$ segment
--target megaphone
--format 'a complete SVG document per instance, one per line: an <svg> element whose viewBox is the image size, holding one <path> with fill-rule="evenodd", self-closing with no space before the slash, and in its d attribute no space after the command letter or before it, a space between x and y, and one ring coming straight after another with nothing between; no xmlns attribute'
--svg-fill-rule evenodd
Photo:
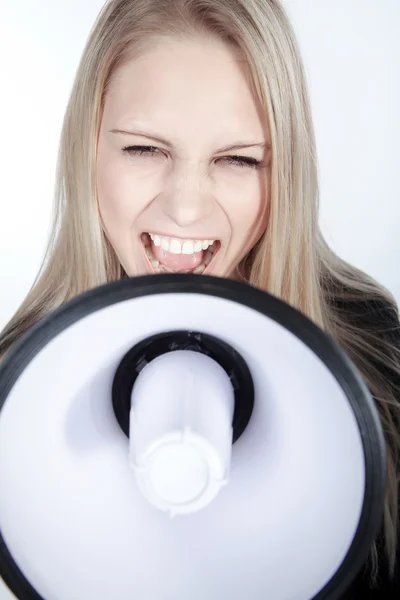
<svg viewBox="0 0 400 600"><path fill-rule="evenodd" d="M207 276L171 274L146 276L109 283L73 299L43 318L13 347L0 368L0 576L19 600L332 600L340 597L359 571L380 528L385 487L385 443L379 417L370 392L352 361L328 335L287 303L243 283Z"/></svg>

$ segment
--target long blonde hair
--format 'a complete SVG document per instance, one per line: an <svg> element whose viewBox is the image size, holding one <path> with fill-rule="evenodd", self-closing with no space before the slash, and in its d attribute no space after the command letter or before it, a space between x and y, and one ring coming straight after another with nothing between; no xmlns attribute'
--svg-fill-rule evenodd
<svg viewBox="0 0 400 600"><path fill-rule="evenodd" d="M41 269L27 297L0 336L0 356L4 354L32 325L54 308L84 291L121 278L125 274L101 227L97 204L95 167L98 133L110 77L118 66L146 49L153 37L215 35L241 52L251 72L256 93L263 106L270 133L272 152L269 223L262 238L237 268L237 277L280 298L302 312L334 338L350 356L364 377L377 403L387 440L388 481L384 514L385 553L392 573L395 563L398 516L397 501L400 446L398 393L382 374L381 366L385 366L400 377L400 354L394 343L380 332L358 326L345 306L368 299L382 301L390 307L398 319L398 310L393 296L369 276L340 259L325 242L318 225L319 196L315 138L304 69L295 35L283 8L278 0L112 0L104 5L91 32L78 69L64 119L57 166L53 228ZM375 577L379 563L376 544L372 545L370 556L371 578Z"/></svg>

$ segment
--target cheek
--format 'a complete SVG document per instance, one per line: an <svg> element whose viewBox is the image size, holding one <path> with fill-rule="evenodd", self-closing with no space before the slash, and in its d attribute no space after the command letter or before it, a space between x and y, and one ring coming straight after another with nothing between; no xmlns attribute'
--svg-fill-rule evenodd
<svg viewBox="0 0 400 600"><path fill-rule="evenodd" d="M242 182L242 185L237 185L234 192L226 203L226 212L232 228L233 237L239 242L246 242L255 235L258 235L265 230L268 210L268 191L266 178L260 176L252 181Z"/></svg>
<svg viewBox="0 0 400 600"><path fill-rule="evenodd" d="M133 183L131 174L127 172L126 168L111 161L105 161L99 160L97 164L97 195L100 214L103 222L108 230L112 229L115 225L127 227L130 227L141 210L137 185ZM136 193L134 198L133 189Z"/></svg>

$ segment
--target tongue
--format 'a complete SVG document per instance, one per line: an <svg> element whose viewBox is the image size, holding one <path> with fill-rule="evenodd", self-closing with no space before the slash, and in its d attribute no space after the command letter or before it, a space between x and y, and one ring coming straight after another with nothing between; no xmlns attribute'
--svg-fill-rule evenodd
<svg viewBox="0 0 400 600"><path fill-rule="evenodd" d="M165 267L177 271L182 271L194 269L201 264L204 256L204 250L190 254L176 254L163 250L160 246L155 246L153 242L151 242L152 250L154 256L159 263Z"/></svg>

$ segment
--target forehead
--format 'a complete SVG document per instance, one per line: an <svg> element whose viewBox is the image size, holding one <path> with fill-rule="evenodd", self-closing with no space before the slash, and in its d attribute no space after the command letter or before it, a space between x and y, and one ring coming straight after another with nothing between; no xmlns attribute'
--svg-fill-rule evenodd
<svg viewBox="0 0 400 600"><path fill-rule="evenodd" d="M218 40L205 38L189 40L163 39L155 41L138 56L129 59L115 71L111 79L108 93L105 104L105 118L115 126L128 126L132 120L146 122L151 121L152 126L176 131L194 128L201 123L203 128L208 123L222 132L228 129L234 134L244 133L264 137L265 129L265 118L255 95L250 75L244 60L230 47Z"/></svg>

